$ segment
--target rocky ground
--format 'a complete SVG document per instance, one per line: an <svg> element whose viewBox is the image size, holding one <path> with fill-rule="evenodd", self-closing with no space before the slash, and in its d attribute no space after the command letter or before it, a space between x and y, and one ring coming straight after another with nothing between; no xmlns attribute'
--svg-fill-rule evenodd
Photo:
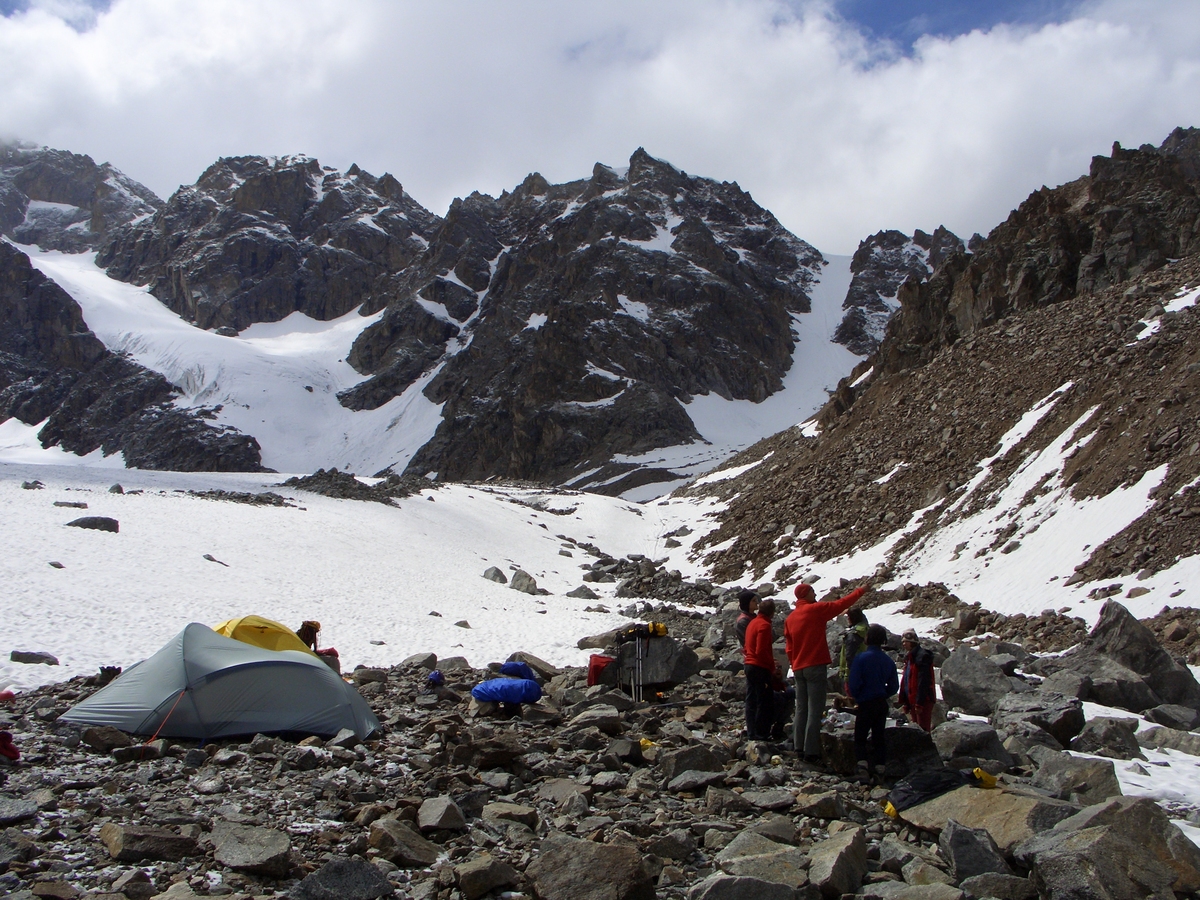
<svg viewBox="0 0 1200 900"><path fill-rule="evenodd" d="M469 689L496 672L472 670L465 661L418 654L388 669L357 669L351 677L384 726L364 742L348 731L331 738L259 735L201 746L171 739L141 744L110 728L77 729L54 720L94 688L97 679L80 679L23 693L1 708L23 757L0 773L0 896L124 900L205 896L324 898L614 898L918 898L1188 895L1200 889L1200 853L1153 802L1121 797L1112 761L1142 757L1142 745L1200 754L1200 686L1124 608L1110 602L1095 630L1067 656L1036 658L1015 642L954 640L955 650L934 642L945 701L932 737L909 725L889 728L889 770L873 785L855 777L849 715L834 712L824 728L822 766L800 764L785 746L745 742L741 734L743 685L732 635L735 606L710 593L716 612L641 601L642 618L670 622L671 637L650 640L644 655L653 684L641 703L604 683L588 688L584 669L558 669L519 651L544 685L543 701L513 711L473 701ZM1081 698L1121 705L1168 726L1136 738L1125 720L1084 718ZM941 772L941 793L910 805L901 799L905 776L920 770ZM943 589L910 587L913 611L954 606ZM989 621L979 609L957 605L953 624L959 634ZM601 636L589 645L608 647L621 667L631 648ZM632 582L642 561L599 558L595 572L616 561ZM972 770L1000 776L998 788L982 787ZM1178 644L1178 629L1164 621L1152 623ZM446 678L439 687L428 678L435 666ZM889 799L900 809L896 818L883 810ZM1197 812L1177 805L1174 817ZM1071 757L1064 747L1094 755Z"/></svg>

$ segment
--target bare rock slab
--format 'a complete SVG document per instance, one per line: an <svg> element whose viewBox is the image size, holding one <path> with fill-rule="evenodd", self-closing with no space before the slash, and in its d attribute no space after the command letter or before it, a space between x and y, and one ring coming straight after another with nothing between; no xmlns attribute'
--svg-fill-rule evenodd
<svg viewBox="0 0 1200 900"><path fill-rule="evenodd" d="M99 833L100 840L104 843L112 858L121 862L136 862L144 860L176 861L201 854L196 840L165 829L130 826L124 826L109 822L102 826Z"/></svg>
<svg viewBox="0 0 1200 900"><path fill-rule="evenodd" d="M393 894L394 888L377 866L361 859L337 858L303 879L287 894L289 900L376 900Z"/></svg>
<svg viewBox="0 0 1200 900"><path fill-rule="evenodd" d="M656 894L653 873L644 865L640 851L632 846L616 844L601 845L593 842L561 837L546 842L541 853L527 868L525 873L540 900L655 900Z"/></svg>
<svg viewBox="0 0 1200 900"><path fill-rule="evenodd" d="M217 862L233 870L282 879L291 869L291 839L284 833L271 828L236 824L227 822L216 822L213 826L211 839L214 846L214 857Z"/></svg>
<svg viewBox="0 0 1200 900"><path fill-rule="evenodd" d="M1066 802L1007 789L985 789L967 785L902 811L900 817L911 825L939 834L951 819L970 828L981 828L987 831L1002 851L1008 854L1014 846L1077 812L1079 808Z"/></svg>

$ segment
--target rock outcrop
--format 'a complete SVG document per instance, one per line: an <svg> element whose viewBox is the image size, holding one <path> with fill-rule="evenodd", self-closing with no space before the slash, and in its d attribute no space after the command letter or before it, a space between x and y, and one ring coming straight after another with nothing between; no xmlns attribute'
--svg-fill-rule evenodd
<svg viewBox="0 0 1200 900"><path fill-rule="evenodd" d="M403 191L401 184L389 174L377 178L353 166L344 174L303 156L278 158L250 157L223 158L209 167L193 186L181 188L157 212L115 233L101 248L96 260L112 277L148 287L170 309L204 329L226 327L239 330L255 322L277 321L296 311L326 321L361 307L377 290L377 279L406 267L421 253L438 220Z"/></svg>
<svg viewBox="0 0 1200 900"><path fill-rule="evenodd" d="M97 165L89 156L17 143L0 145L0 233L18 243L37 245L43 249L76 252L95 249L119 227L151 213L163 203L152 191L124 175L107 163Z"/></svg>
<svg viewBox="0 0 1200 900"><path fill-rule="evenodd" d="M227 427L218 427L205 420L206 410L183 411L170 405L177 390L159 374L142 367L126 357L109 351L87 326L77 302L32 266L27 256L11 244L0 242L0 422L13 417L27 424L42 424L38 437L44 447L56 446L83 455L100 448L105 455L122 452L127 466L185 471L258 471L262 469L258 441Z"/></svg>
<svg viewBox="0 0 1200 900"><path fill-rule="evenodd" d="M939 226L931 235L918 229L911 238L896 230L881 231L860 242L851 262L852 280L843 304L845 315L834 334L834 341L842 344L859 356L869 356L877 350L886 330L887 323L900 304L897 298L900 287L910 279L918 283L926 280L951 253L965 250L964 242L943 226Z"/></svg>

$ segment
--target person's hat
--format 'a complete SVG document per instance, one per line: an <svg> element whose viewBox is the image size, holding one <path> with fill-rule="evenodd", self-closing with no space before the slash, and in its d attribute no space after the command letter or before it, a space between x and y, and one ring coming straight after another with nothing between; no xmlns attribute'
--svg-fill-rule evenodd
<svg viewBox="0 0 1200 900"><path fill-rule="evenodd" d="M795 586L794 593L796 599L801 601L810 600L815 600L815 592L811 585L803 582Z"/></svg>
<svg viewBox="0 0 1200 900"><path fill-rule="evenodd" d="M905 631L902 636L902 641L906 642L919 643L919 639L915 630L910 628Z"/></svg>

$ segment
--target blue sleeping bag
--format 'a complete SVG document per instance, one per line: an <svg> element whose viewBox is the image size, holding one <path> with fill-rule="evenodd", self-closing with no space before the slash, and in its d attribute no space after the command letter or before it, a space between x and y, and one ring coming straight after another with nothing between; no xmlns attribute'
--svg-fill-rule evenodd
<svg viewBox="0 0 1200 900"><path fill-rule="evenodd" d="M473 688L471 693L474 698L481 702L508 703L535 703L542 697L541 687L533 679L499 678L485 681Z"/></svg>
<svg viewBox="0 0 1200 900"><path fill-rule="evenodd" d="M533 680L537 680L535 673L530 666L526 663L518 661L510 661L503 663L500 667L500 674L515 678Z"/></svg>

